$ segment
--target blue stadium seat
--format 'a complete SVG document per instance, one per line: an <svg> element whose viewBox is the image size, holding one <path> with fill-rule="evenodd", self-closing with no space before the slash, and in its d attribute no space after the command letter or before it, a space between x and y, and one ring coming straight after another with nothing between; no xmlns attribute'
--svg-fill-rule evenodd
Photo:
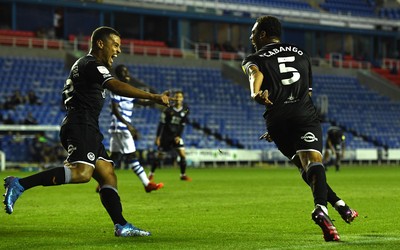
<svg viewBox="0 0 400 250"><path fill-rule="evenodd" d="M360 136L365 136L376 141L379 145L391 147L400 141L399 137L392 134L386 131L399 131L400 124L397 118L400 111L400 104L392 101L388 98L368 89L359 83L357 79L353 77L325 76L314 76L314 82L315 96L324 94L329 97L329 108L327 118L334 121L347 129L355 132ZM354 142L350 142L350 147L356 148L371 147L377 147L372 143L366 143L365 140L359 140L356 138Z"/></svg>
<svg viewBox="0 0 400 250"><path fill-rule="evenodd" d="M262 116L264 109L250 100L248 90L224 78L219 69L174 66L140 65L128 65L132 75L160 91L168 89L174 90L179 89L185 91L185 99L190 109L190 120L210 129L214 133L218 133L225 139L230 139L234 142L242 144L246 149L275 149L275 144L257 140L259 136L265 131L265 125ZM388 98L370 90L360 84L356 78L339 76L323 75L315 75L314 80L314 99L321 95L327 95L329 99L328 119L348 129L348 148L372 148L377 146L365 139L367 138L388 147L399 147L400 141L398 134L400 130L400 124L397 117L400 112L400 104L392 102ZM8 88L9 84L23 92L34 89L43 101L43 105L26 105L18 107L14 110L0 110L2 114L9 114L20 120L24 118L28 112L32 112L41 124L52 125L59 125L64 115L61 106L61 100L60 89L63 84L68 73L63 66L64 62L60 59L38 59L23 57L13 57L0 57L0 73L5 80L0 86L2 98L11 94L14 89ZM137 141L137 148L142 149L154 148L154 140L160 114L159 110L147 107L135 109L134 125L138 128L142 138ZM187 147L211 147L228 148L235 147L202 132L188 125L184 137ZM107 132L110 120L110 108L108 97L100 118L100 127L105 136L104 143L108 146L109 137ZM324 135L328 125L323 124ZM376 122L382 119L386 122ZM5 146L2 140L1 147Z"/></svg>

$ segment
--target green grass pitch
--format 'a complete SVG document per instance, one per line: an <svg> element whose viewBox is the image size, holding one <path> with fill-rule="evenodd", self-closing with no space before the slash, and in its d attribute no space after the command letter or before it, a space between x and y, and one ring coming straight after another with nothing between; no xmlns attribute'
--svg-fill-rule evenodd
<svg viewBox="0 0 400 250"><path fill-rule="evenodd" d="M313 201L310 189L305 185L294 167L260 167L188 169L188 175L193 178L192 182L179 181L179 170L175 168L164 168L157 171L155 180L165 184L164 189L146 194L137 177L130 170L118 170L119 190L126 219L141 228L151 231L153 236L141 238L118 238L113 235L113 226L95 191L96 183L92 181L86 184L51 187L37 187L25 192L16 203L14 212L11 216L4 212L0 213L0 249L210 249L386 249L400 249L400 229L398 225L400 217L400 167L392 166L343 166L339 173L331 169L327 172L328 181L338 195L359 212L359 217L350 225L346 224L333 208L329 207L330 214L341 236L341 242L324 242L320 228L311 219ZM27 172L7 171L0 173L2 180L6 175L26 176Z"/></svg>

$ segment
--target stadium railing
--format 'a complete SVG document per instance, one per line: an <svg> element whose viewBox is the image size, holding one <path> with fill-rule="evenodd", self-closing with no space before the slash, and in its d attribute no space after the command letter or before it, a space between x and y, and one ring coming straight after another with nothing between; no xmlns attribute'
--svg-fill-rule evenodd
<svg viewBox="0 0 400 250"><path fill-rule="evenodd" d="M358 60L354 59L351 55L347 55L343 56L341 53L337 53L333 52L332 53L328 53L325 57L328 63L331 67L341 68L360 69L371 69L371 63L368 61Z"/></svg>
<svg viewBox="0 0 400 250"><path fill-rule="evenodd" d="M212 50L210 44L191 42L191 46L180 48L176 48L170 47L163 41L131 39L123 39L121 46L123 52L132 55L138 55L164 57L179 58L187 57L194 58L199 58L211 60L236 61L243 59L238 52L220 51ZM39 48L46 49L54 49L58 50L71 49L74 51L88 51L90 47L90 37L88 36L81 37L74 35L70 35L67 41L56 39L41 38L35 37L35 33L28 31L0 30L0 45L6 46L17 47ZM187 45L187 40L183 42Z"/></svg>
<svg viewBox="0 0 400 250"><path fill-rule="evenodd" d="M16 47L40 48L47 49L57 49L61 50L64 49L64 44L63 40L43 38L39 38L35 36L34 32L30 31L8 30L0 30L0 45L4 45Z"/></svg>
<svg viewBox="0 0 400 250"><path fill-rule="evenodd" d="M399 59L387 58L383 58L383 64L382 62L383 67L390 69L397 68L395 69L400 70L400 61Z"/></svg>

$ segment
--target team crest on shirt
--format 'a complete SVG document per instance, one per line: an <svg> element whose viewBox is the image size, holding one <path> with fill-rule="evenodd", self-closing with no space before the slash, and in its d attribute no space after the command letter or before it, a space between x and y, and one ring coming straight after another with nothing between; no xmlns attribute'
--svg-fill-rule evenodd
<svg viewBox="0 0 400 250"><path fill-rule="evenodd" d="M94 153L90 152L87 154L87 158L91 161L94 161L95 160L95 156Z"/></svg>
<svg viewBox="0 0 400 250"><path fill-rule="evenodd" d="M306 142L311 142L318 141L318 137L317 139L316 137L313 133L309 132L306 133L306 134L301 137L301 139L305 141Z"/></svg>

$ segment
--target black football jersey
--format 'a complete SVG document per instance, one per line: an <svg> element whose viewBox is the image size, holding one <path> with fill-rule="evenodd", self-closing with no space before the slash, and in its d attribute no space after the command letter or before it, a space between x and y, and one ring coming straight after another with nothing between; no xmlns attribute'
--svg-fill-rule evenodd
<svg viewBox="0 0 400 250"><path fill-rule="evenodd" d="M338 127L330 127L327 132L328 137L328 141L329 139L333 145L338 145L344 142L345 138L343 131Z"/></svg>
<svg viewBox="0 0 400 250"><path fill-rule="evenodd" d="M165 136L172 137L181 136L185 126L188 119L189 111L188 107L185 105L180 109L176 109L175 107L171 107L167 108L162 112L157 133L158 136Z"/></svg>
<svg viewBox="0 0 400 250"><path fill-rule="evenodd" d="M62 94L64 104L67 110L67 115L63 123L67 122L74 123L89 124L98 127L98 121L100 113L103 107L106 95L103 86L105 82L113 78L113 77L107 67L97 62L92 55L89 54L77 60L72 67L68 78L64 86Z"/></svg>
<svg viewBox="0 0 400 250"><path fill-rule="evenodd" d="M255 65L263 73L264 77L260 90L268 90L269 94L269 98L274 104L267 107L265 115L271 120L284 116L289 116L294 113L299 114L317 116L316 110L308 93L312 90L312 72L310 58L303 50L294 45L282 43L272 43L265 46L255 53L248 56L243 60L242 65L247 75L250 66Z"/></svg>

